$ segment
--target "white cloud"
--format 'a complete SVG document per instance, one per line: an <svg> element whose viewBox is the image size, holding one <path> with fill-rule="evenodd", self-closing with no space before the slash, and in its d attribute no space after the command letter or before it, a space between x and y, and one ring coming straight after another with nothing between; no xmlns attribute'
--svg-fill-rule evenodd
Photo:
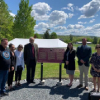
<svg viewBox="0 0 100 100"><path fill-rule="evenodd" d="M10 14L12 17L16 17L14 16L16 15L10 12Z"/></svg>
<svg viewBox="0 0 100 100"><path fill-rule="evenodd" d="M91 19L89 23L93 23L95 20L96 19L92 19L92 21Z"/></svg>
<svg viewBox="0 0 100 100"><path fill-rule="evenodd" d="M54 30L57 31L65 31L67 28L64 26L57 26L59 27L55 27Z"/></svg>
<svg viewBox="0 0 100 100"><path fill-rule="evenodd" d="M87 24L87 22L80 22L82 21L78 22L78 24Z"/></svg>
<svg viewBox="0 0 100 100"><path fill-rule="evenodd" d="M89 18L95 15L97 11L98 12L100 9L100 0L92 0L92 1L83 6L84 7L79 8L79 10L83 13L86 18Z"/></svg>
<svg viewBox="0 0 100 100"><path fill-rule="evenodd" d="M45 27L45 29L49 28L49 25L43 22L41 22L37 25L35 25L35 29L44 29Z"/></svg>
<svg viewBox="0 0 100 100"><path fill-rule="evenodd" d="M98 24L93 25L93 29L100 29L100 23Z"/></svg>
<svg viewBox="0 0 100 100"><path fill-rule="evenodd" d="M71 24L67 26L67 29L79 29L84 28L84 26L79 24L71 25Z"/></svg>
<svg viewBox="0 0 100 100"><path fill-rule="evenodd" d="M70 4L67 4L67 7L63 7L62 10L65 10L66 9L70 11L74 12L74 8L72 3L68 3Z"/></svg>
<svg viewBox="0 0 100 100"><path fill-rule="evenodd" d="M51 12L51 8L47 3L41 2L38 3L34 4L32 7L33 11L32 9L31 15L35 17L35 20L48 20L49 16L48 14L50 10Z"/></svg>
<svg viewBox="0 0 100 100"><path fill-rule="evenodd" d="M83 19L88 18L84 15L82 15L77 19ZM87 17L89 18L93 18L95 16L90 16L92 17Z"/></svg>
<svg viewBox="0 0 100 100"><path fill-rule="evenodd" d="M68 14L69 18L71 18L75 15L71 13L70 13Z"/></svg>
<svg viewBox="0 0 100 100"><path fill-rule="evenodd" d="M63 11L54 10L50 15L49 20L52 24L61 25L66 23L66 19L68 18L68 15Z"/></svg>

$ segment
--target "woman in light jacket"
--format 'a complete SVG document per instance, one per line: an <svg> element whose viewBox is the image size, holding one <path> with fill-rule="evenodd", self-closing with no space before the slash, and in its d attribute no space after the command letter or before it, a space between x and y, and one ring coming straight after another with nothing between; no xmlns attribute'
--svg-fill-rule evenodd
<svg viewBox="0 0 100 100"><path fill-rule="evenodd" d="M23 53L22 49L23 51L23 46L21 45L20 44L15 52L16 58L15 74L15 79L16 83L15 86L21 86L20 82L22 74L22 70L24 70L24 57Z"/></svg>

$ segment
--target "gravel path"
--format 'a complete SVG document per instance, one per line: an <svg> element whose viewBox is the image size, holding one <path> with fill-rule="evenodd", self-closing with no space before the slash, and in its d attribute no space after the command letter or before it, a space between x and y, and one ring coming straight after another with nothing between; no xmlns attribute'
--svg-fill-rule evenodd
<svg viewBox="0 0 100 100"><path fill-rule="evenodd" d="M93 85L90 81L89 86L89 91L84 90L84 88L78 89L75 87L79 84L79 80L74 80L73 85L73 86L69 88L70 87L66 87L66 84L70 83L69 82L69 80L64 80L63 78L62 82L63 82L62 86L56 86L56 84L58 80L59 79L46 79L45 84L43 85L39 85L40 80L38 79L34 81L37 83L35 84L31 84L27 85L25 81L21 81L22 85L22 86L18 88L17 87L15 91L9 92L9 96L2 97L2 99L0 100L88 100L88 94L89 92L92 88Z"/></svg>

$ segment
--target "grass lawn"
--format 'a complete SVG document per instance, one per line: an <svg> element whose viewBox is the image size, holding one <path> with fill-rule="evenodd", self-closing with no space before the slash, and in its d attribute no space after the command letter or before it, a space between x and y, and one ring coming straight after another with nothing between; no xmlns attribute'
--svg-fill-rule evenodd
<svg viewBox="0 0 100 100"><path fill-rule="evenodd" d="M43 66L43 78L58 78L59 76L59 64L57 63L44 63ZM36 80L37 79L39 79L41 74L40 71L41 73L41 64L39 63L37 63L35 75ZM75 78L79 78L79 71L78 67L77 58L75 62L76 62ZM66 71L64 68L64 64L62 64L62 78L68 78L68 74L67 76ZM95 49L95 45L91 44L88 46L91 46L92 50L92 53L96 52ZM23 72L22 77L22 79L26 79L26 68ZM74 44L74 47L76 48L81 44ZM89 72L89 78L91 78L90 71Z"/></svg>

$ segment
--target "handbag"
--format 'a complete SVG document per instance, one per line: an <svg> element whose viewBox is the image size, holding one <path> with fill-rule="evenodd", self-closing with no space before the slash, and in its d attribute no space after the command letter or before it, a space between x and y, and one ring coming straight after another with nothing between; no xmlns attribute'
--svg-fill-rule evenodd
<svg viewBox="0 0 100 100"><path fill-rule="evenodd" d="M22 65L18 65L20 66L17 66L17 70L19 71L23 70L23 69Z"/></svg>

